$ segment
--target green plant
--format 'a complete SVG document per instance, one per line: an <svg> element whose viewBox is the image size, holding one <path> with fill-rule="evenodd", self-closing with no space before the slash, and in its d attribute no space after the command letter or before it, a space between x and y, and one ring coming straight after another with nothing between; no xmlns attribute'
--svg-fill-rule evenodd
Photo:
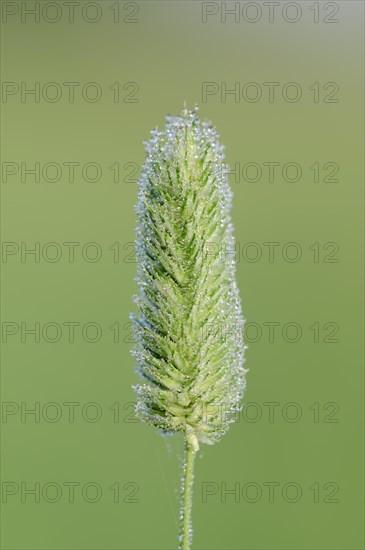
<svg viewBox="0 0 365 550"><path fill-rule="evenodd" d="M138 370L144 380L143 384L136 386L138 397L136 409L139 418L165 432L182 432L185 436L185 457L180 520L180 546L183 550L190 548L192 535L191 522L194 459L200 443L215 444L227 430L239 408L245 384L245 370L243 366L242 317L238 291L235 280L235 264L233 259L234 241L230 217L231 193L223 166L224 155L215 130L208 122L200 122L197 112L184 109L178 117L167 117L165 130L153 130L151 138L146 144L147 157L142 171L137 209L137 247L139 295L135 299L140 313L133 317L138 342L134 351Z"/></svg>

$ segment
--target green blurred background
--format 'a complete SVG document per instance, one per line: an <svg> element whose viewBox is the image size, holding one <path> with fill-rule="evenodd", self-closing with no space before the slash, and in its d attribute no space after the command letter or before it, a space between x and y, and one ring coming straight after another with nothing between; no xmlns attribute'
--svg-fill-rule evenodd
<svg viewBox="0 0 365 550"><path fill-rule="evenodd" d="M224 2L160 1L117 2L101 1L75 4L74 23L64 2L39 2L39 22L25 12L36 3L2 2L2 137L3 342L2 491L2 549L171 549L176 548L182 449L181 437L162 438L152 428L132 421L134 375L129 321L136 268L133 258L136 192L135 175L144 157L143 142L153 127L163 125L165 114L177 114L184 103L199 105L201 116L213 120L226 147L227 163L244 171L229 177L234 191L233 217L240 253L236 267L247 325L249 375L243 414L218 446L202 448L197 461L194 502L194 549L363 549L363 429L362 318L363 212L363 2L280 2L271 23L266 3L238 3L239 15L224 15ZM285 101L281 92L287 82L296 82L303 94L297 102ZM298 163L303 174L296 183L292 172L281 172L287 162ZM40 85L39 103L30 95L21 95L22 81L28 89ZM40 247L39 262L33 255L21 255L22 247ZM237 84L244 90L239 97L220 95ZM203 82L213 82L214 95L202 98ZM23 170L40 163L40 181ZM66 82L76 82L74 103L69 101ZM272 103L264 82L278 82ZM279 163L272 183L268 177L268 162ZM24 330L39 323L39 342ZM263 97L254 103L244 98L260 88ZM96 82L102 98L93 103L94 86L82 87ZM78 243L71 263L66 242ZM68 173L69 162L77 163L73 183ZM71 322L77 323L73 343L68 333ZM69 498L69 482L75 482L74 502ZM268 243L278 243L270 262ZM25 412L39 406L39 418ZM25 491L38 486L39 498ZM267 323L276 323L273 339ZM61 89L60 101L49 100ZM290 262L298 249L302 258ZM211 12L203 23L202 9ZM74 422L68 415L74 402ZM263 172L255 182L255 169ZM285 88L291 98L295 89ZM276 491L269 496L270 482ZM101 258L91 261L97 251Z"/></svg>

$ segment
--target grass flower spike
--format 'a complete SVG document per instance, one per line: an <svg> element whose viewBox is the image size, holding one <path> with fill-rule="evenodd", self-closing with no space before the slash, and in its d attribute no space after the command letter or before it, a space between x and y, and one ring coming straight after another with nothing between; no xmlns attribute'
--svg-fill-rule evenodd
<svg viewBox="0 0 365 550"><path fill-rule="evenodd" d="M245 370L243 366L244 345L242 339L243 321L239 296L235 278L234 243L230 213L232 196L223 167L224 157L218 134L210 124L199 120L197 110L191 111L184 108L179 117L167 117L165 129L152 131L151 139L146 144L147 157L142 171L137 208L138 225L137 229L138 295L135 299L139 313L133 317L137 342L134 353L143 382L135 388L138 395L136 410L139 418L165 432L183 432L186 443L180 522L180 548L190 548L192 535L191 518L194 458L200 444L215 444L227 430L239 409L245 384Z"/></svg>

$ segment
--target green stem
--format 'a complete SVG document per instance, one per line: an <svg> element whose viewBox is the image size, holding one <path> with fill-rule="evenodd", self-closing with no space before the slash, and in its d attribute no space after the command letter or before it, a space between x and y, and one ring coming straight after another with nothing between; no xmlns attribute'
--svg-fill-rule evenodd
<svg viewBox="0 0 365 550"><path fill-rule="evenodd" d="M185 451L184 468L182 484L182 498L180 514L180 534L179 538L181 550L188 550L191 548L192 534L192 505L193 491L194 469L194 462L196 451L196 449L187 435L185 445Z"/></svg>

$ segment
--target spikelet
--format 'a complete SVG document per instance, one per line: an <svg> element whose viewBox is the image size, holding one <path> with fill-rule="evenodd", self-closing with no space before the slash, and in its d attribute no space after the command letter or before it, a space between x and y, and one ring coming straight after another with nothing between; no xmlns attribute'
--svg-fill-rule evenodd
<svg viewBox="0 0 365 550"><path fill-rule="evenodd" d="M137 210L138 225L136 229L138 271L137 278L139 293L135 298L138 308L138 315L132 316L137 340L134 354L143 383L135 387L138 395L136 413L140 419L166 432L183 432L195 452L199 447L199 442L213 444L225 433L239 410L245 384L244 345L242 338L243 321L238 290L236 285L234 255L235 246L230 215L232 194L225 175L223 147L218 142L219 136L210 123L199 121L197 110L189 111L184 108L178 117L167 117L165 130L151 132L151 139L145 144L147 156L140 176Z"/></svg>

